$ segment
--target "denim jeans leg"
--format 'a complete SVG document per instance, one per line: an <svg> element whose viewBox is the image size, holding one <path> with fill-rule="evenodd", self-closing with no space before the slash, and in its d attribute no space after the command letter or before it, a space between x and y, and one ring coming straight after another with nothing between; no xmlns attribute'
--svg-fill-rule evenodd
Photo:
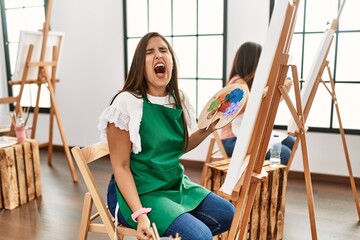
<svg viewBox="0 0 360 240"><path fill-rule="evenodd" d="M207 226L202 222L198 219L189 213L183 213L174 220L167 229L162 236L163 237L171 237L169 236L175 237L178 233L182 240L212 240L213 238L212 234L208 226Z"/></svg>
<svg viewBox="0 0 360 240"><path fill-rule="evenodd" d="M229 157L231 157L233 153L234 148L236 143L237 138L235 137L232 138L224 139L223 138L222 142L228 156Z"/></svg>
<svg viewBox="0 0 360 240"><path fill-rule="evenodd" d="M217 235L226 231L229 230L232 222L235 211L235 208L233 204L217 195L211 192L201 203L196 209L190 212L193 215L207 225L210 229L213 235Z"/></svg>
<svg viewBox="0 0 360 240"><path fill-rule="evenodd" d="M162 236L175 236L178 232L182 240L213 240L212 236L217 235L230 229L230 228L235 211L235 207L228 201L224 199L213 193L209 193L209 195L202 201L198 207L189 213L185 213L181 215L173 221L169 227Z"/></svg>
<svg viewBox="0 0 360 240"><path fill-rule="evenodd" d="M286 146L291 150L292 150L295 140L295 138L291 136L287 136L281 143Z"/></svg>
<svg viewBox="0 0 360 240"><path fill-rule="evenodd" d="M284 145L281 145L281 152L280 156L281 160L281 164L286 165L287 165L289 159L291 154L291 149L288 147Z"/></svg>
<svg viewBox="0 0 360 240"><path fill-rule="evenodd" d="M108 185L107 196L107 202L109 210L113 217L115 216L115 212L117 201L116 191L114 179L113 175L112 175ZM118 213L118 219L119 223L127 227L130 227L123 216L119 210Z"/></svg>

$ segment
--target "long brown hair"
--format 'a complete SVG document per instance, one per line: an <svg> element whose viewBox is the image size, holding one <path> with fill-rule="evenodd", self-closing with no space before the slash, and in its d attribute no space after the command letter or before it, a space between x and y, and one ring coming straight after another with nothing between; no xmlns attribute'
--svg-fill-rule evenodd
<svg viewBox="0 0 360 240"><path fill-rule="evenodd" d="M147 99L147 95L148 87L145 75L145 66L146 50L149 40L154 37L160 37L166 44L171 54L173 62L173 67L170 81L166 87L167 92L174 95L177 101L176 101L179 107L184 110L184 106L182 104L182 98L180 98L180 91L178 87L178 69L177 65L176 56L173 49L165 37L160 34L156 32L149 32L141 38L135 50L130 69L123 86L122 90L116 94L113 98L111 102L115 99L118 94L125 91L129 92L135 96L140 98ZM186 149L188 142L188 135L187 124L183 112L182 117L184 128L184 138L185 140L184 149Z"/></svg>
<svg viewBox="0 0 360 240"><path fill-rule="evenodd" d="M250 90L252 85L255 74L255 73L259 60L262 49L262 47L260 44L253 42L245 42L245 43L241 45L236 54L234 58L228 81L235 76L238 75L244 80L245 80Z"/></svg>

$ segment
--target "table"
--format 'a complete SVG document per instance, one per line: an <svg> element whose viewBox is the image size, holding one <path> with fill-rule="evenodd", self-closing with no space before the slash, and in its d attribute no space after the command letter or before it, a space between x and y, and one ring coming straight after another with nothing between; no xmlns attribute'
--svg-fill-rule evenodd
<svg viewBox="0 0 360 240"><path fill-rule="evenodd" d="M26 139L25 143L12 145L6 147L0 148L0 208L11 210L34 199L42 194L40 174L39 144L36 140L30 139Z"/></svg>
<svg viewBox="0 0 360 240"><path fill-rule="evenodd" d="M287 178L286 167L284 164L277 167L269 167L269 161L265 161L263 168L268 174L267 180L259 183L250 216L246 237L247 240L257 240L265 239L272 240L283 239L284 221L286 197ZM218 192L225 179L228 168L230 163L230 159L223 160L217 161L208 164L211 170L210 181L207 181L206 186L208 189L216 193ZM226 240L226 236L221 238Z"/></svg>

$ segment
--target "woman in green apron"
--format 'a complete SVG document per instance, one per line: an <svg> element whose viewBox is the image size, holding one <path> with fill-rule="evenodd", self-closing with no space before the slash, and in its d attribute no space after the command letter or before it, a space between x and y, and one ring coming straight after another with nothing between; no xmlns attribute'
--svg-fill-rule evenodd
<svg viewBox="0 0 360 240"><path fill-rule="evenodd" d="M150 223L155 222L160 235L165 236L174 236L177 232L183 240L211 240L213 236L229 230L235 209L232 204L199 185L192 182L184 173L184 169L179 160L184 153L193 149L197 146L210 134L214 131L215 123L207 129L197 130L194 111L186 95L178 89L177 66L173 50L164 37L157 33L148 33L140 41L136 49L129 73L122 90L113 99L110 106L106 108L100 117L99 128L101 132L101 139L108 142L111 162L114 174L109 184L108 193L108 204L111 212L121 224L137 229L137 239L151 239Z"/></svg>

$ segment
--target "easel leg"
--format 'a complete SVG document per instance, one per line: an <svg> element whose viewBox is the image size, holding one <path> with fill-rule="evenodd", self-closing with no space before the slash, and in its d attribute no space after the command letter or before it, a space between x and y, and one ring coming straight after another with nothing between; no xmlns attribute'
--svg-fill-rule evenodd
<svg viewBox="0 0 360 240"><path fill-rule="evenodd" d="M350 182L354 198L355 204L357 209L358 215L359 221L360 219L360 206L359 199L357 193L357 189L353 174L351 164L349 155L346 141L345 136L344 130L343 128L341 119L339 109L337 102L335 104L338 117L339 124L340 128L341 137L343 144L344 151L349 175Z"/></svg>
<svg viewBox="0 0 360 240"><path fill-rule="evenodd" d="M57 121L59 128L60 134L63 142L65 154L66 154L68 162L72 177L73 181L76 182L78 181L75 169L73 163L68 144L65 136L63 132L63 127L62 122L59 116L59 112L57 111L57 107L54 103L55 103L54 100L51 101L53 102L54 106L54 110ZM51 97L53 100L53 96L51 96Z"/></svg>
<svg viewBox="0 0 360 240"><path fill-rule="evenodd" d="M51 82L48 87L49 87L50 95L52 104L56 118L62 140L64 146L64 150L67 157L68 163L72 177L73 181L76 182L78 181L77 176L73 163L72 157L70 153L70 151L65 135L64 136L62 121L59 115L59 114L56 101L55 102L53 87L52 89Z"/></svg>
<svg viewBox="0 0 360 240"><path fill-rule="evenodd" d="M229 232L228 237L229 240L242 239L244 239L240 237L239 239L239 226L241 226L241 219L243 219L244 221L243 215L244 207L246 203L246 201L245 197L241 198L238 199L240 199L236 204L236 209ZM240 190L243 191L243 190L244 189Z"/></svg>
<svg viewBox="0 0 360 240"><path fill-rule="evenodd" d="M53 135L54 121L54 117L55 111L53 106L51 104L49 115L49 127L48 154L48 165L51 165L52 163L53 143ZM55 94L56 74L57 65L53 65L52 67L51 74L51 82L54 94ZM56 62L58 61L58 56L59 58L57 46L56 48L54 45L53 50L53 61Z"/></svg>
<svg viewBox="0 0 360 240"><path fill-rule="evenodd" d="M311 178L311 173L310 175L308 156L306 139L304 131L303 133L300 133L301 142L302 154L303 158L304 174L306 187L308 206L308 208L310 220L312 238L314 240L318 239L317 238L317 232L316 227L315 212L314 207L313 192Z"/></svg>
<svg viewBox="0 0 360 240"><path fill-rule="evenodd" d="M31 134L31 138L34 139L35 139L36 130L38 117L39 111L40 96L41 92L41 88L42 84L37 84L38 89L37 90L36 102L33 113L33 118ZM29 87L30 89L30 84Z"/></svg>
<svg viewBox="0 0 360 240"><path fill-rule="evenodd" d="M295 140L291 153L289 158L288 163L286 167L286 173L288 174L290 170L291 165L296 152L300 141L300 138L298 137L296 137Z"/></svg>
<svg viewBox="0 0 360 240"><path fill-rule="evenodd" d="M255 179L259 181L253 181L251 182L249 191L248 198L246 202L246 205L243 217L244 220L241 223L240 230L238 235L238 239L246 239L245 237L247 233L250 216L252 207L253 207L253 203L255 198L256 192L260 182L259 179Z"/></svg>
<svg viewBox="0 0 360 240"><path fill-rule="evenodd" d="M54 114L56 117L57 122L59 130L62 140L64 148L65 153L67 158L70 171L72 176L73 182L77 182L78 181L72 158L66 137L63 130L63 126L58 109L53 86L45 69L43 67L44 74L46 77L48 89L50 94L51 104Z"/></svg>
<svg viewBox="0 0 360 240"><path fill-rule="evenodd" d="M213 139L210 139L209 148L203 168L200 180L200 185L201 185L209 189L208 187L207 178L206 178L210 170L208 166L206 165L209 163L211 163L212 153L215 143L215 139L211 138Z"/></svg>
<svg viewBox="0 0 360 240"><path fill-rule="evenodd" d="M330 94L334 103L337 115L341 137L347 165L349 176L351 186L355 203L357 209L359 221L360 219L360 206L359 199L358 197L356 184L354 178L348 150L345 135L344 129L342 123L338 102L335 91L335 86L334 81L332 77L331 71L329 66L328 65L326 66L331 85L332 89L332 91L330 91L324 81L321 80L321 81L327 90Z"/></svg>
<svg viewBox="0 0 360 240"><path fill-rule="evenodd" d="M53 146L53 137L54 119L54 113L55 115L54 107L52 106L50 107L49 120L49 132L48 149L48 165L52 166L52 162Z"/></svg>
<svg viewBox="0 0 360 240"><path fill-rule="evenodd" d="M294 78L294 88L295 92L296 110L289 97L285 92L283 88L279 88L282 94L297 125L298 129L296 133L296 139L293 148L286 171L288 172L294 156L296 150L300 140L301 142L302 155L303 159L304 173L306 188L308 207L311 229L312 240L317 240L317 233L316 226L314 205L312 185L309 164L304 124L306 119L305 119L301 102L300 93L299 83L297 71L297 67L293 64L291 67Z"/></svg>
<svg viewBox="0 0 360 240"><path fill-rule="evenodd" d="M236 209L234 217L229 231L227 239L230 240L244 240L247 233L248 228L248 224L250 217L251 211L255 197L257 188L259 185L260 179L256 177L252 176L250 182L249 188L247 194L243 192L244 189L241 190L239 201L235 203Z"/></svg>

